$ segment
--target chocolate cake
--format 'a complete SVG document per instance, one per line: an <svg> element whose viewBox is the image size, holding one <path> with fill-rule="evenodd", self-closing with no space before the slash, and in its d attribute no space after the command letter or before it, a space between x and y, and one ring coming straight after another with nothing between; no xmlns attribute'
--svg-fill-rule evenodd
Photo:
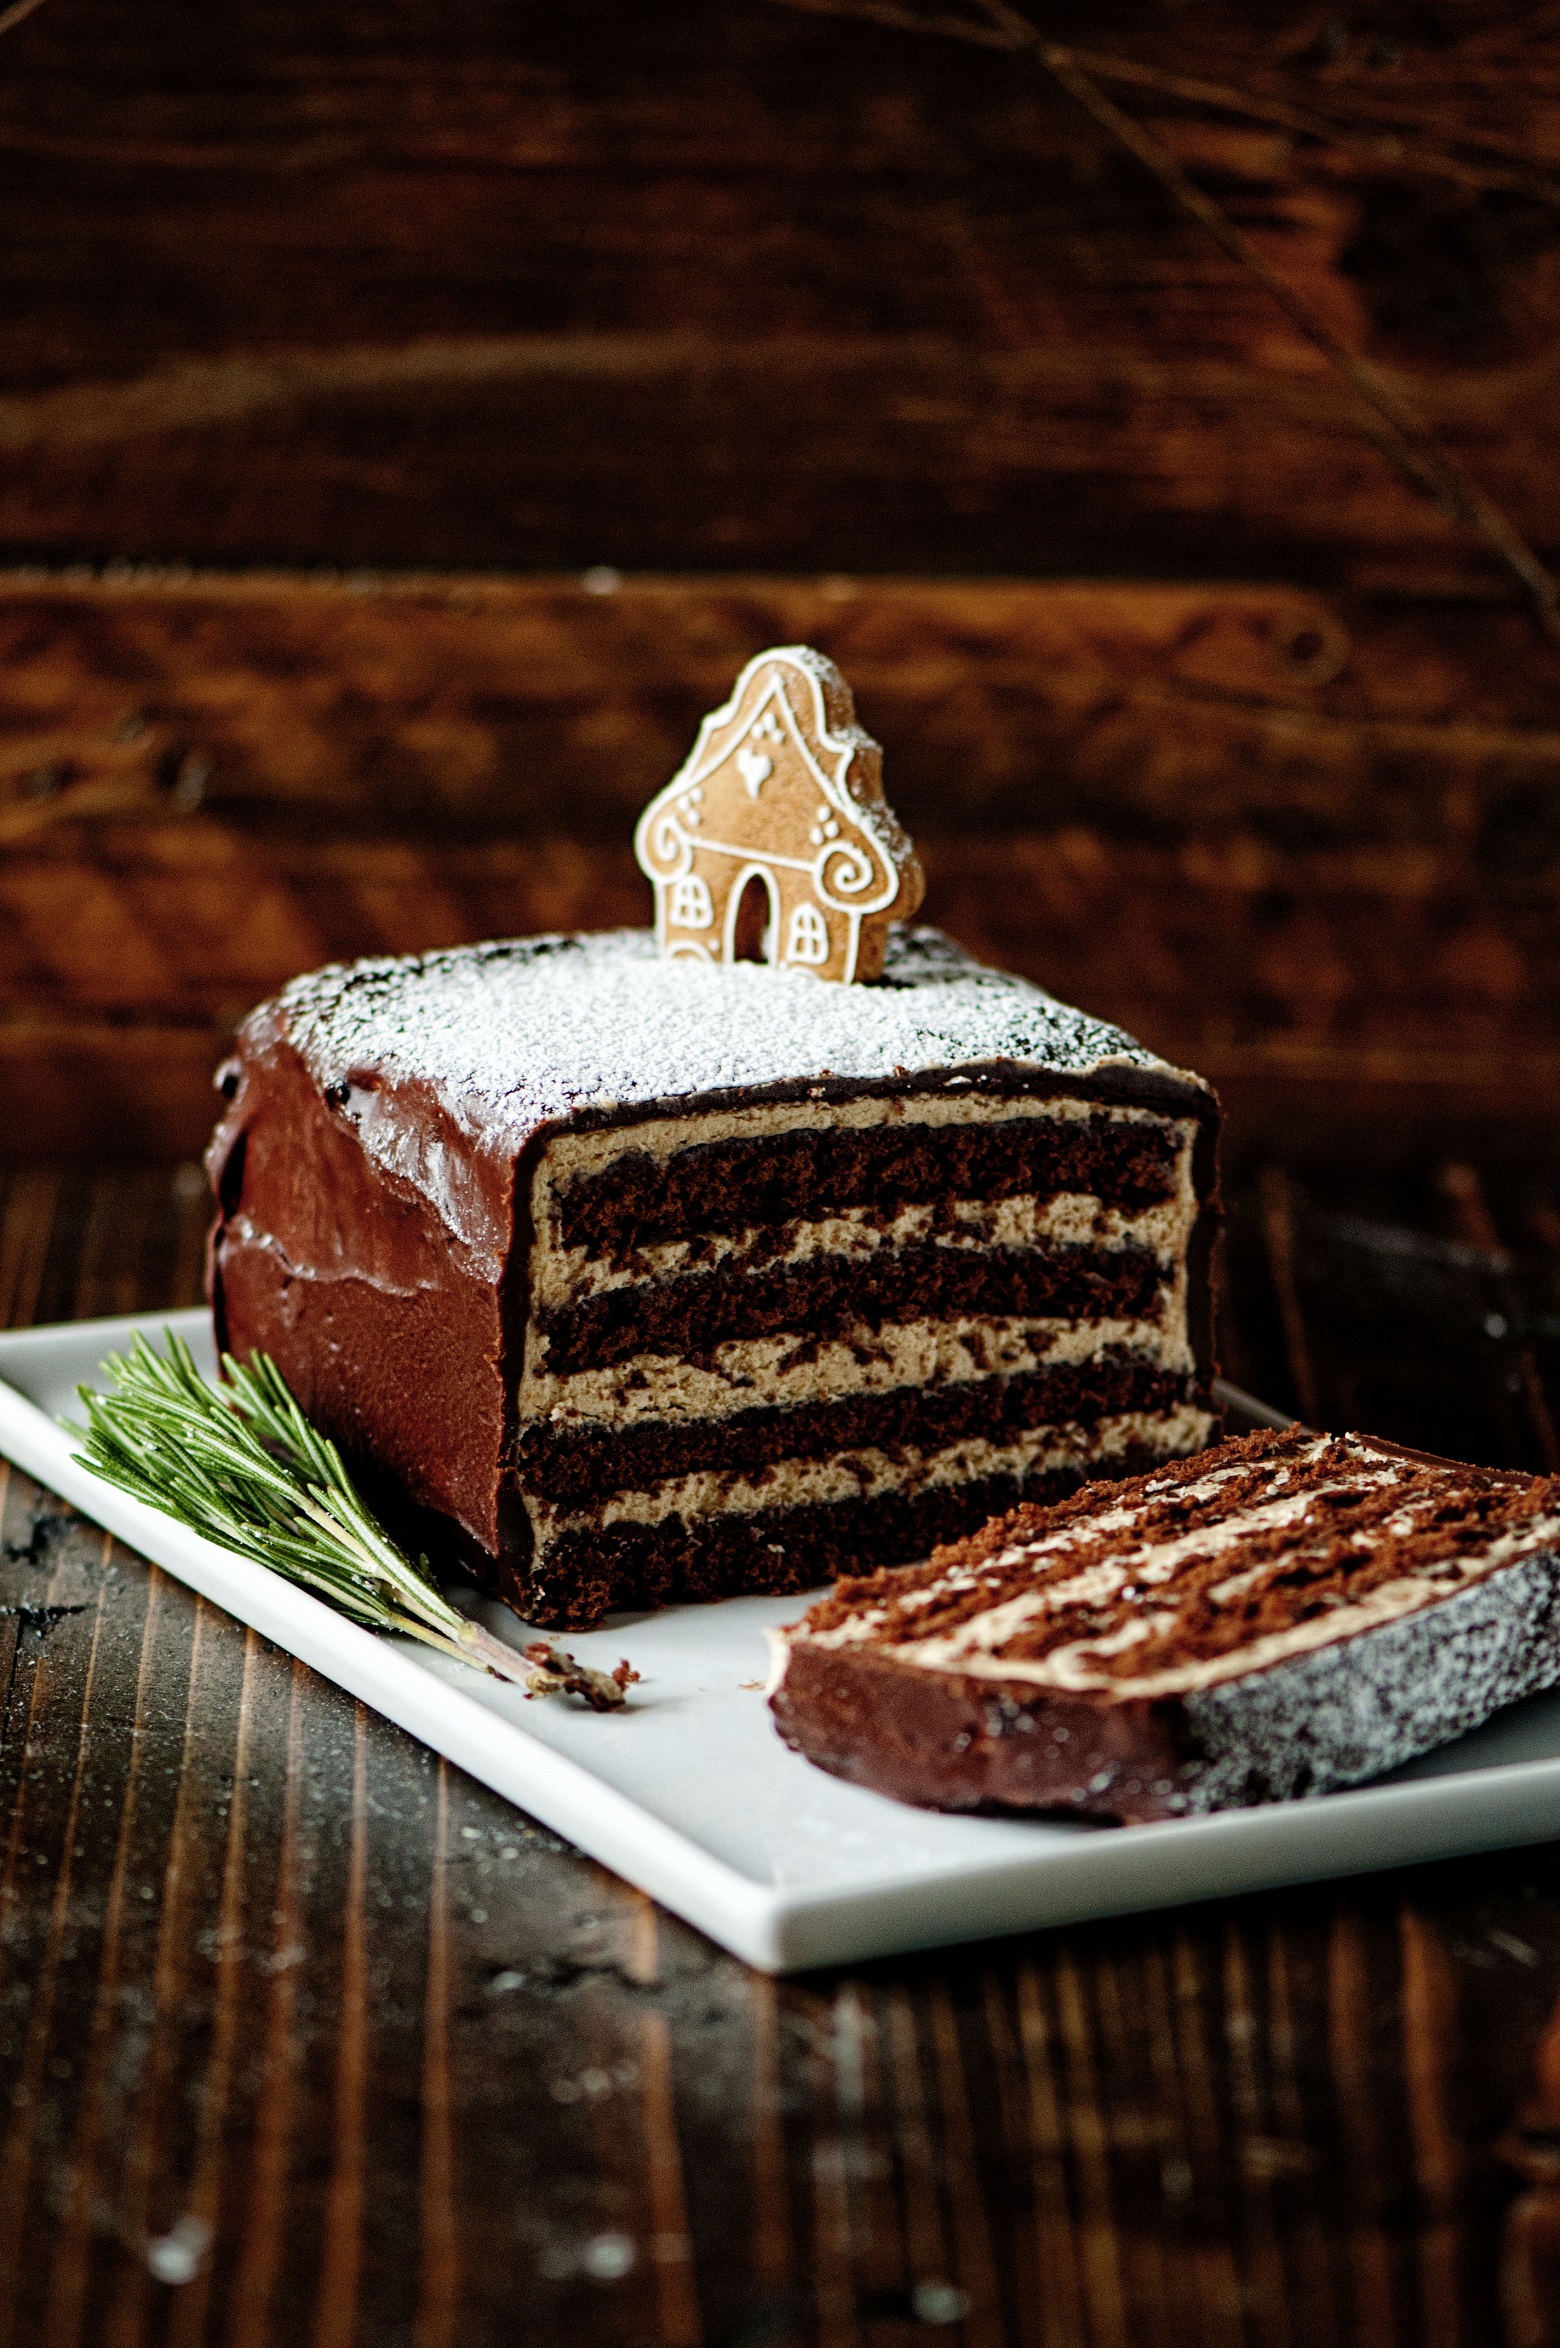
<svg viewBox="0 0 1560 2348"><path fill-rule="evenodd" d="M849 1580L778 1641L772 1707L784 1738L824 1769L907 1801L948 1809L1062 1810L1136 1822L1309 1795L1363 1780L1473 1728L1500 1707L1560 1680L1560 1482L1434 1460L1367 1437L1290 1431L1226 1443L1196 1459L1111 1485L1095 1484L1058 1506L1024 1506L916 1569Z"/></svg>
<svg viewBox="0 0 1560 2348"><path fill-rule="evenodd" d="M848 1567L915 1559L1016 1501L1199 1450L1211 1436L1208 1270L1217 1105L1209 1089L1110 1028L972 960L935 931L895 927L875 983L827 984L804 969L664 958L648 931L536 938L332 968L295 981L242 1028L210 1163L220 1208L209 1261L219 1338L237 1354L267 1350L318 1423L402 1495L458 1527L470 1555L527 1618L584 1625L611 1607L814 1585Z"/></svg>

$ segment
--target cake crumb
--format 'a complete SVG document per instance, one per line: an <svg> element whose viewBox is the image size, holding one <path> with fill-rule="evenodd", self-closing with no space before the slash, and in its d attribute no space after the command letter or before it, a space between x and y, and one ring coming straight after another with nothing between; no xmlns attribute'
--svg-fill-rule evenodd
<svg viewBox="0 0 1560 2348"><path fill-rule="evenodd" d="M528 1644L522 1651L527 1661L536 1666L527 1683L527 1695L579 1695L592 1710L602 1711L624 1707L629 1685L639 1682L641 1675L623 1658L610 1674L582 1665L565 1650L548 1641L540 1640Z"/></svg>

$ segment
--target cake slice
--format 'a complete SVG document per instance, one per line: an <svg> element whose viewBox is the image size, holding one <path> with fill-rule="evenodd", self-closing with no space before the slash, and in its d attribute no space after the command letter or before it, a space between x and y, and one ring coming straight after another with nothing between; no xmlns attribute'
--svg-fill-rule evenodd
<svg viewBox="0 0 1560 2348"><path fill-rule="evenodd" d="M901 1799L945 1809L1064 1810L1136 1822L1319 1793L1372 1776L1473 1728L1501 1706L1560 1681L1560 1482L1434 1460L1367 1437L1290 1431L1226 1443L1196 1459L1113 1485L1095 1484L1059 1506L1025 1506L908 1572L849 1580L778 1641L771 1701L782 1736L822 1768Z"/></svg>
<svg viewBox="0 0 1560 2348"><path fill-rule="evenodd" d="M529 939L328 969L295 982L247 1021L222 1082L229 1102L209 1159L219 1203L210 1284L221 1343L273 1354L303 1406L358 1464L457 1529L469 1558L528 1619L580 1626L612 1607L813 1586L852 1566L910 1561L1017 1502L1199 1450L1212 1434L1209 1272L1217 1102L1206 1084L1021 980L983 968L935 931L893 928L875 984L826 984L806 969L664 957L650 931Z"/></svg>

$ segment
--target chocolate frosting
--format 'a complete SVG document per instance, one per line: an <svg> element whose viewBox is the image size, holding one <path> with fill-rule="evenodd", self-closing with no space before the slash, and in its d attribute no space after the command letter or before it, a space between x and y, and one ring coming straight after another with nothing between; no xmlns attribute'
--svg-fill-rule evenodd
<svg viewBox="0 0 1560 2348"><path fill-rule="evenodd" d="M526 1205L533 1153L560 1126L604 1126L764 1099L853 1097L972 1086L1133 1102L1202 1123L1200 1195L1211 1197L1216 1100L1202 1080L1173 1069L1117 1029L1061 1004L1026 981L983 968L936 930L896 928L879 983L824 986L805 973L660 961L649 930L517 939L418 957L337 965L299 979L249 1017L220 1081L228 1103L207 1157L218 1204L208 1270L219 1343L274 1354L304 1408L361 1462L384 1471L408 1498L456 1520L481 1557L523 1561L530 1538L512 1483L514 1386L528 1310Z"/></svg>

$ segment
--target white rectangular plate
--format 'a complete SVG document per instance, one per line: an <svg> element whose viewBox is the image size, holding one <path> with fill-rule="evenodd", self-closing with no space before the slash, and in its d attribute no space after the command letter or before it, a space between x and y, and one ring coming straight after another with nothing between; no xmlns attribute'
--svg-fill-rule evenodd
<svg viewBox="0 0 1560 2348"><path fill-rule="evenodd" d="M0 1334L0 1452L202 1595L261 1632L760 1968L792 1970L1547 1838L1560 1829L1560 1692L1518 1705L1478 1732L1369 1787L1312 1801L1119 1831L1068 1823L956 1817L915 1810L826 1776L781 1745L760 1689L768 1668L764 1627L795 1618L807 1601L758 1597L626 1618L568 1641L583 1661L609 1668L624 1654L643 1676L624 1712L600 1716L558 1699L535 1699L420 1648L359 1629L307 1594L109 1487L78 1464L61 1420L75 1411L77 1382L101 1383L101 1361L141 1327L154 1339L168 1325L186 1337L209 1372L213 1353L205 1314L96 1322ZM490 1627L522 1643L526 1634L505 1609L474 1597Z"/></svg>

